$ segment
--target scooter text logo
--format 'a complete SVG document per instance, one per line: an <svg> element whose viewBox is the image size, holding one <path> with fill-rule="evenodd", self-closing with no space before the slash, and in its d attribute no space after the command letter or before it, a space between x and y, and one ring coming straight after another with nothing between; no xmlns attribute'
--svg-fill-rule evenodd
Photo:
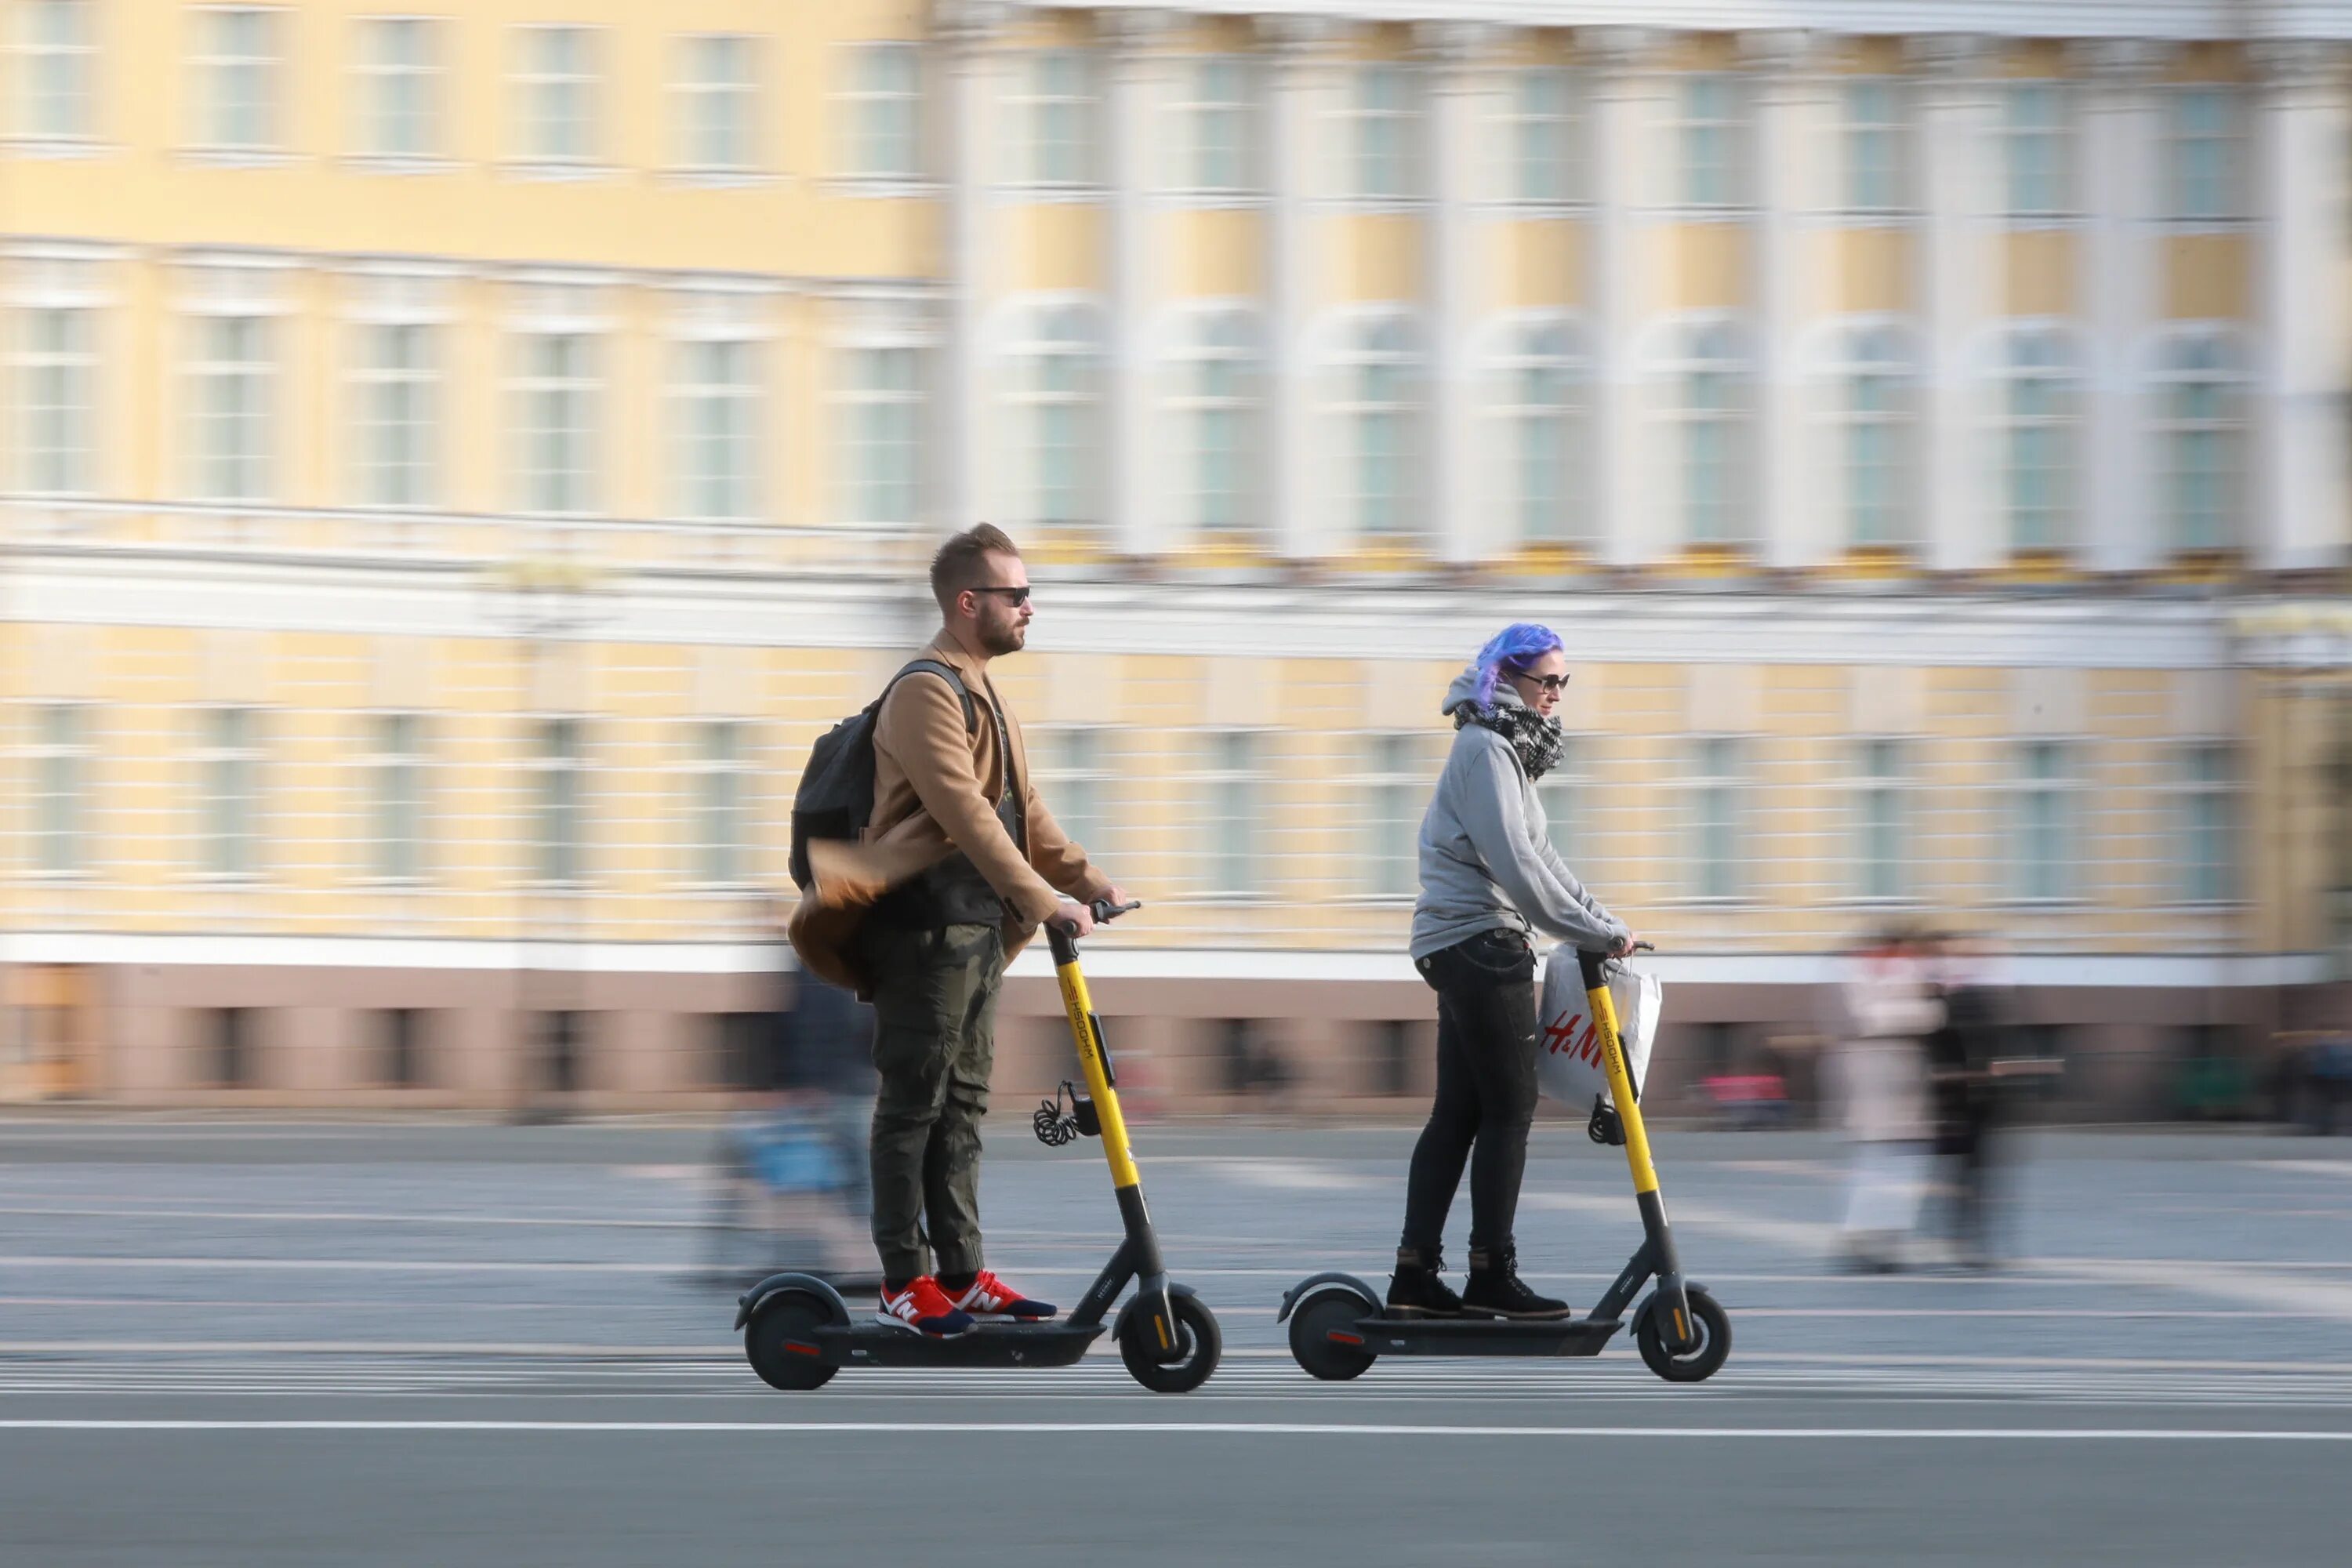
<svg viewBox="0 0 2352 1568"><path fill-rule="evenodd" d="M1598 1064L1601 1052L1600 1039L1593 1021L1580 1012L1564 1010L1542 1032L1543 1049L1549 1055L1570 1054L1590 1064Z"/></svg>

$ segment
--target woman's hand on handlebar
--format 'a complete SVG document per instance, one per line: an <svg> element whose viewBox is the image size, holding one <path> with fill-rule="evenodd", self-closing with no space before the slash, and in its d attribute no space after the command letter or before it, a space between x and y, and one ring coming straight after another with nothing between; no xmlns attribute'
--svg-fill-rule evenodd
<svg viewBox="0 0 2352 1568"><path fill-rule="evenodd" d="M1629 931L1610 951L1610 957L1617 959L1622 959L1630 955L1638 945L1646 945L1640 942L1636 936Z"/></svg>

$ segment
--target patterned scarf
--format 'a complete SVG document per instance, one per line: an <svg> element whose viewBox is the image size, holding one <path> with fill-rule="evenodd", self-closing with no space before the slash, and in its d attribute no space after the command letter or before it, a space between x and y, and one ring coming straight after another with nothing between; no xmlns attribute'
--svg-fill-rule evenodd
<svg viewBox="0 0 2352 1568"><path fill-rule="evenodd" d="M1455 729L1475 722L1496 732L1509 742L1531 782L1538 780L1560 761L1565 742L1561 722L1556 718L1549 718L1520 703L1498 701L1486 707L1467 702L1454 710Z"/></svg>

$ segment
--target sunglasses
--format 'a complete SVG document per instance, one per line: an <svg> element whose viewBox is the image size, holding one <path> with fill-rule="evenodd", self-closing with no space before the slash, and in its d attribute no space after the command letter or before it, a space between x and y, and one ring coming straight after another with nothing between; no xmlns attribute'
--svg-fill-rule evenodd
<svg viewBox="0 0 2352 1568"><path fill-rule="evenodd" d="M1521 674L1514 679L1532 681L1547 693L1556 695L1561 693L1570 682L1570 677L1565 674L1550 676L1538 676Z"/></svg>
<svg viewBox="0 0 2352 1568"><path fill-rule="evenodd" d="M1016 586L976 586L972 592L1003 596L1009 605L1017 607L1029 602L1033 589L1027 585Z"/></svg>

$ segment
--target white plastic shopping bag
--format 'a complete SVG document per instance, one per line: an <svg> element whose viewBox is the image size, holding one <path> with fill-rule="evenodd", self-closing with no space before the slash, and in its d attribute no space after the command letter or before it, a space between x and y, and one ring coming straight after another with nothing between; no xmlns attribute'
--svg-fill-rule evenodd
<svg viewBox="0 0 2352 1568"><path fill-rule="evenodd" d="M1547 958L1540 998L1538 1065L1539 1087L1548 1097L1580 1110L1591 1109L1596 1098L1612 1103L1598 1032L1592 1018L1576 950L1563 944L1554 948ZM1608 984L1628 1068L1638 1098L1644 1083L1662 1001L1662 986L1656 976L1617 966Z"/></svg>

